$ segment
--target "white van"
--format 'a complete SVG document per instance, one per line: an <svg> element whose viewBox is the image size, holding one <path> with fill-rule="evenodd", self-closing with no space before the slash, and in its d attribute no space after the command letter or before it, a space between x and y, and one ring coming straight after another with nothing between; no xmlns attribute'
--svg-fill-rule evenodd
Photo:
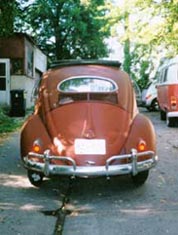
<svg viewBox="0 0 178 235"><path fill-rule="evenodd" d="M142 94L143 94L142 99L142 106L146 107L148 111L156 111L160 108L159 107L157 99L157 94L156 81L153 81L148 87Z"/></svg>
<svg viewBox="0 0 178 235"><path fill-rule="evenodd" d="M157 75L157 92L158 96L157 97L160 108L160 116L161 120L166 120L167 124L167 126L171 127L176 126L178 125L178 56L176 56L176 57L166 61L158 70Z"/></svg>

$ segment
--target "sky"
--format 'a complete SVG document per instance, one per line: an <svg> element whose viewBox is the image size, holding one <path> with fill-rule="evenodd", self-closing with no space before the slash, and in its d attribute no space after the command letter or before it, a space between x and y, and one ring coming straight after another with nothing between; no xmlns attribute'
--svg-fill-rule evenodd
<svg viewBox="0 0 178 235"><path fill-rule="evenodd" d="M123 49L121 45L120 43L119 45L118 38L116 37L110 37L110 38L106 40L106 42L108 46L108 47L111 51L108 57L108 59L115 60L120 60L118 61L123 62Z"/></svg>

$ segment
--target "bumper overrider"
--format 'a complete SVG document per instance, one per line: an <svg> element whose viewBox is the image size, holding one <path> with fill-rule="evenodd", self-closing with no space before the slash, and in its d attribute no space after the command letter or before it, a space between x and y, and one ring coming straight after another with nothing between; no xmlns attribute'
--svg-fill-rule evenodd
<svg viewBox="0 0 178 235"><path fill-rule="evenodd" d="M32 170L43 173L45 176L56 175L63 175L83 177L86 176L90 177L91 176L104 176L108 177L109 176L129 174L135 175L142 171L148 170L155 166L158 160L158 158L153 151L137 152L137 149L132 149L130 154L126 154L113 156L107 159L105 166L77 166L75 160L70 157L63 156L65 157L54 156L50 155L50 150L46 150L43 154L39 154L31 152L25 157L23 163L26 168ZM113 165L113 161L117 160L121 160L124 159L130 159L130 163ZM59 160L69 164L71 165L62 165L50 164L51 160ZM137 159L141 156L150 156L150 159L138 162ZM38 162L31 159L32 156L38 159L41 159L45 162Z"/></svg>
<svg viewBox="0 0 178 235"><path fill-rule="evenodd" d="M153 151L137 152L137 149L132 149L130 154L119 155L113 156L107 159L105 166L77 166L75 160L70 157L64 156L56 156L50 155L50 150L46 150L43 154L39 154L31 152L25 157L23 162L25 167L28 169L43 173L45 176L56 175L66 175L75 177L76 176L80 177L101 176L105 176L107 177L117 175L131 174L134 176L140 172L148 170L155 166L158 160L158 158ZM113 161L117 160L121 160L124 159L130 159L130 163L124 164L120 164L112 165ZM63 161L68 163L70 165L62 165L50 164L51 160L58 160ZM137 159L141 156L150 156L150 159L138 162ZM32 156L38 159L43 159L44 162L38 162L31 159Z"/></svg>

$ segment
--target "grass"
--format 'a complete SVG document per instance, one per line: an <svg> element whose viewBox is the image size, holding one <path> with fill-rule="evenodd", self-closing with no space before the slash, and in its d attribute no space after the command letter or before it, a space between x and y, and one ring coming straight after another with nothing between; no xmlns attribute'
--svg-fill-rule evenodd
<svg viewBox="0 0 178 235"><path fill-rule="evenodd" d="M0 107L0 135L6 133L12 132L14 131L20 127L21 127L24 121L24 118L9 117L8 114L8 110L9 109Z"/></svg>

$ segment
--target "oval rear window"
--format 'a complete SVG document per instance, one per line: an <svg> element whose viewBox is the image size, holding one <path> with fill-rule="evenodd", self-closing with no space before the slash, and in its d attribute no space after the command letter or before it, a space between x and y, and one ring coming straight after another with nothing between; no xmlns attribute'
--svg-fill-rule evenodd
<svg viewBox="0 0 178 235"><path fill-rule="evenodd" d="M116 83L114 82L110 79L101 77L88 76L84 76L82 77L72 77L65 80L58 84L58 90L62 92L82 93L89 92L112 92L118 89Z"/></svg>

